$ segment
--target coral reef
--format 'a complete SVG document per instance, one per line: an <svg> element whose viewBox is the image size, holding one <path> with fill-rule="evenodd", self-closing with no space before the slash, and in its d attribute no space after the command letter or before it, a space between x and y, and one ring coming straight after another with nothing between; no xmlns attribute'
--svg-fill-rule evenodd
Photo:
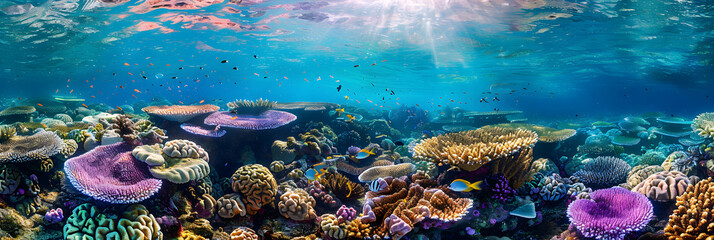
<svg viewBox="0 0 714 240"><path fill-rule="evenodd" d="M577 177L586 184L607 187L615 185L624 182L628 175L627 175L631 168L626 162L621 159L613 157L597 157L591 161L587 162L582 169L575 173L573 176Z"/></svg>
<svg viewBox="0 0 714 240"><path fill-rule="evenodd" d="M221 127L240 128L238 129L258 130L273 129L287 124L297 119L297 116L291 113L273 110L268 110L257 115L241 115L229 112L215 112L204 119L204 124L213 126L220 125Z"/></svg>
<svg viewBox="0 0 714 240"><path fill-rule="evenodd" d="M714 220L711 214L712 206L714 204L712 192L714 189L714 184L710 178L701 181L695 185L691 185L687 188L686 192L677 198L676 208L669 218L669 222L664 231L666 236L670 239L707 239L714 236Z"/></svg>
<svg viewBox="0 0 714 240"><path fill-rule="evenodd" d="M714 113L703 113L699 115L693 120L691 127L698 134L702 136L711 138L714 137Z"/></svg>
<svg viewBox="0 0 714 240"><path fill-rule="evenodd" d="M293 189L288 191L281 195L278 205L278 211L285 217L294 220L298 221L311 220L317 217L316 213L314 209L316 203L313 197L311 197L308 193L301 189Z"/></svg>
<svg viewBox="0 0 714 240"><path fill-rule="evenodd" d="M149 106L142 109L145 112L150 115L157 116L170 121L179 122L184 122L189 120L200 115L206 114L218 111L220 107L213 105L208 104L206 105L175 105L153 106Z"/></svg>
<svg viewBox="0 0 714 240"><path fill-rule="evenodd" d="M689 178L681 172L673 171L674 172L664 171L653 174L634 187L632 191L638 192L645 195L652 200L661 201L672 201L676 199L676 197L682 195L691 184Z"/></svg>
<svg viewBox="0 0 714 240"><path fill-rule="evenodd" d="M152 214L142 205L131 205L126 207L119 216L113 216L109 213L104 213L94 206L88 203L75 207L63 228L64 238L73 240L88 239L106 239L110 238L125 239L130 239L159 240L163 239L163 234L158 223Z"/></svg>

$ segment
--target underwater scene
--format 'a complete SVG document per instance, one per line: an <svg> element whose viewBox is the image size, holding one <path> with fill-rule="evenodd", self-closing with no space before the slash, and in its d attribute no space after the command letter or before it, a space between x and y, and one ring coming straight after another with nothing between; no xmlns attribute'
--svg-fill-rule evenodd
<svg viewBox="0 0 714 240"><path fill-rule="evenodd" d="M0 239L135 240L353 240L357 239L618 240L714 240L714 25L714 1L708 0L1 0L0 5Z"/></svg>

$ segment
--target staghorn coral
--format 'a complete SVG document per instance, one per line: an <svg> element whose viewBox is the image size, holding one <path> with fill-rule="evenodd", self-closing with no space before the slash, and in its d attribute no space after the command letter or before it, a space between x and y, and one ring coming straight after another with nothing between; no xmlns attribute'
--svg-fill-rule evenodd
<svg viewBox="0 0 714 240"><path fill-rule="evenodd" d="M142 205L137 204L125 207L119 216L113 216L109 214L102 213L98 208L90 204L86 203L75 208L72 212L63 228L64 238L70 240L95 239L111 239L109 238L124 239L159 240L163 239L163 234L160 230L160 226L152 214Z"/></svg>
<svg viewBox="0 0 714 240"><path fill-rule="evenodd" d="M236 216L246 216L246 211L245 206L242 202L239 194L232 193L225 195L217 200L216 206L218 215L223 218L228 218L228 219L232 218Z"/></svg>
<svg viewBox="0 0 714 240"><path fill-rule="evenodd" d="M519 129L507 129L487 126L474 130L456 133L450 133L423 140L414 147L414 158L418 160L427 160L432 161L440 165L445 164L456 166L468 171L472 171L477 169L489 162L512 155L516 151L532 148L538 138L535 132Z"/></svg>
<svg viewBox="0 0 714 240"><path fill-rule="evenodd" d="M313 209L316 203L313 197L311 197L308 193L301 189L293 189L288 191L281 195L278 205L278 210L280 214L287 218L298 221L311 220L317 217L315 210Z"/></svg>
<svg viewBox="0 0 714 240"><path fill-rule="evenodd" d="M189 120L197 116L218 111L220 108L214 105L207 104L205 105L193 105L189 106L177 105L166 106L168 105L160 106L151 106L143 108L142 111L146 112L147 114L160 117L170 121L180 122L184 122Z"/></svg>
<svg viewBox="0 0 714 240"><path fill-rule="evenodd" d="M672 201L676 199L676 197L683 194L691 183L688 177L682 173L675 171L671 172L667 171L663 171L652 175L634 187L632 191L638 192L645 195L652 200L661 201Z"/></svg>
<svg viewBox="0 0 714 240"><path fill-rule="evenodd" d="M691 185L687 188L686 192L677 198L676 207L678 208L669 216L669 222L664 231L666 236L670 239L711 239L714 235L714 217L711 212L714 201L712 201L714 189L714 184L711 178L701 181L695 185Z"/></svg>
<svg viewBox="0 0 714 240"><path fill-rule="evenodd" d="M227 105L230 110L230 112L238 114L257 115L271 109L275 107L276 102L261 99L253 101L249 100L236 100L232 102L227 103Z"/></svg>
<svg viewBox="0 0 714 240"><path fill-rule="evenodd" d="M613 157L598 157L593 160L586 163L584 167L573 175L586 184L609 187L619 183L624 182L627 177L627 174L631 168L626 162L621 159Z"/></svg>
<svg viewBox="0 0 714 240"><path fill-rule="evenodd" d="M644 228L651 219L653 215L653 208L651 203L644 195L618 187L613 188L598 190L590 194L591 199L579 199L570 204L567 211L571 224L575 226L580 233L589 238L622 240L630 231L638 231Z"/></svg>
<svg viewBox="0 0 714 240"><path fill-rule="evenodd" d="M359 181L364 182L370 182L375 180L379 178L391 176L396 177L406 176L414 172L416 168L413 164L409 163L403 163L401 164L385 166L378 166L372 167L367 169L358 176Z"/></svg>
<svg viewBox="0 0 714 240"><path fill-rule="evenodd" d="M15 136L5 141L0 143L0 162L6 163L9 162L24 162L49 158L60 153L65 146L65 143L54 133L45 131L41 131L30 136Z"/></svg>
<svg viewBox="0 0 714 240"><path fill-rule="evenodd" d="M241 166L232 176L232 189L236 192L240 192L243 197L242 201L246 206L247 214L254 215L263 206L272 203L275 197L277 188L277 184L275 179L268 169L261 165L257 164Z"/></svg>
<svg viewBox="0 0 714 240"><path fill-rule="evenodd" d="M256 233L253 229L244 227L240 227L232 231L230 235L230 240L257 240L259 239L257 234Z"/></svg>
<svg viewBox="0 0 714 240"><path fill-rule="evenodd" d="M714 113L702 113L697 116L693 121L691 125L691 127L695 132L701 136L705 137L714 138Z"/></svg>
<svg viewBox="0 0 714 240"><path fill-rule="evenodd" d="M74 187L84 194L99 200L111 203L134 203L145 200L157 192L160 188L162 184L161 180L152 178L150 173L146 164L135 159L130 152L132 148L130 145L122 142L110 145L98 147L84 154L70 159L65 162L64 171L67 175L67 179L71 182Z"/></svg>

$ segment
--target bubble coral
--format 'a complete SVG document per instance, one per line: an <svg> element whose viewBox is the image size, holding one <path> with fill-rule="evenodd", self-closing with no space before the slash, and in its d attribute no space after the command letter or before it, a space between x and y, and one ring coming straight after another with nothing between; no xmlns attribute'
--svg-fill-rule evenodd
<svg viewBox="0 0 714 240"><path fill-rule="evenodd" d="M313 197L311 197L308 193L301 189L293 189L288 191L281 195L278 205L278 210L280 214L287 218L297 221L311 220L317 217L315 210L313 209L316 203Z"/></svg>
<svg viewBox="0 0 714 240"><path fill-rule="evenodd" d="M590 194L591 199L579 199L570 204L568 208L567 213L572 225L574 225L580 233L589 238L606 239L624 239L629 232L642 230L652 218L653 214L653 207L649 200L642 194L618 187L613 188L598 190Z"/></svg>
<svg viewBox="0 0 714 240"><path fill-rule="evenodd" d="M161 180L152 178L150 173L146 164L135 159L130 152L132 147L125 143L117 143L112 145L100 146L84 154L70 159L65 162L64 171L68 179L74 187L84 194L105 202L126 204L127 203L134 203L145 200L157 192L160 188L162 184Z"/></svg>
<svg viewBox="0 0 714 240"><path fill-rule="evenodd" d="M152 106L146 107L141 110L145 112L150 115L158 116L162 118L170 121L179 122L184 122L189 120L197 116L214 112L218 111L220 108L217 106L208 104L206 105L176 105Z"/></svg>
<svg viewBox="0 0 714 240"><path fill-rule="evenodd" d="M257 213L263 205L271 204L275 198L277 187L276 180L267 168L258 164L252 164L240 167L232 176L232 189L236 192L240 192L243 197L243 202L246 206L246 210L248 214L253 215Z"/></svg>
<svg viewBox="0 0 714 240"><path fill-rule="evenodd" d="M669 222L664 231L666 236L670 239L711 239L714 234L714 215L710 214L714 205L714 194L714 183L710 178L701 181L695 185L691 185L687 188L686 192L677 198L676 206L677 208L669 217Z"/></svg>
<svg viewBox="0 0 714 240"><path fill-rule="evenodd" d="M714 113L703 113L701 114L700 114L694 119L692 125L691 123L691 128L698 134L704 137L714 138Z"/></svg>
<svg viewBox="0 0 714 240"><path fill-rule="evenodd" d="M645 195L652 200L661 201L672 201L676 199L676 197L683 194L691 183L688 177L682 173L675 171L671 172L667 171L662 171L652 175L634 187L632 191L638 192Z"/></svg>
<svg viewBox="0 0 714 240"><path fill-rule="evenodd" d="M253 229L244 227L240 227L232 231L230 235L230 240L258 240L259 238L255 231Z"/></svg>
<svg viewBox="0 0 714 240"><path fill-rule="evenodd" d="M58 154L65 148L65 144L60 137L51 132L41 130L41 131L29 136L14 136L4 142L0 142L0 162L6 163L9 162L24 162L36 160L46 159Z"/></svg>
<svg viewBox="0 0 714 240"><path fill-rule="evenodd" d="M217 200L216 206L218 214L220 217L229 219L238 216L246 216L246 210L245 206L242 202L239 194L232 193L225 195Z"/></svg>
<svg viewBox="0 0 714 240"><path fill-rule="evenodd" d="M573 176L578 177L583 183L607 187L624 182L627 177L627 175L631 168L624 160L613 157L597 157L591 161L587 162L582 169L576 172Z"/></svg>

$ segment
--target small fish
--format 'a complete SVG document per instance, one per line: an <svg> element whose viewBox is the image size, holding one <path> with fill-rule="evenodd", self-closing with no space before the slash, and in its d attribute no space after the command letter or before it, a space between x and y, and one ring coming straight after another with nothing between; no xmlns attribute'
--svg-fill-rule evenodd
<svg viewBox="0 0 714 240"><path fill-rule="evenodd" d="M342 89L342 85L339 85L337 88L337 92L338 92Z"/></svg>
<svg viewBox="0 0 714 240"><path fill-rule="evenodd" d="M356 158L360 160L363 159L364 159L372 155L374 155L376 154L372 151L374 150L361 149L356 156Z"/></svg>
<svg viewBox="0 0 714 240"><path fill-rule="evenodd" d="M141 91L137 89L134 89L135 92L140 93L141 93Z"/></svg>
<svg viewBox="0 0 714 240"><path fill-rule="evenodd" d="M421 136L425 138L429 137L433 137L434 135L433 133L427 130L423 130L423 136Z"/></svg>
<svg viewBox="0 0 714 240"><path fill-rule="evenodd" d="M386 134L382 134L375 137L376 138L383 138L388 136Z"/></svg>
<svg viewBox="0 0 714 240"><path fill-rule="evenodd" d="M204 103L206 101L204 100L200 100L199 103L200 104Z"/></svg>
<svg viewBox="0 0 714 240"><path fill-rule="evenodd" d="M237 67L233 67L234 70L238 70Z"/></svg>
<svg viewBox="0 0 714 240"><path fill-rule="evenodd" d="M359 67L359 65L355 65L352 67Z"/></svg>
<svg viewBox="0 0 714 240"><path fill-rule="evenodd" d="M496 97L494 97L492 101L499 101L501 100Z"/></svg>
<svg viewBox="0 0 714 240"><path fill-rule="evenodd" d="M384 185L383 185L379 183L381 179L383 181L381 178L377 178L379 179L372 181L369 185L369 190L373 192L379 192L383 190L388 186Z"/></svg>
<svg viewBox="0 0 714 240"><path fill-rule="evenodd" d="M252 56L256 59L257 59L257 55Z"/></svg>
<svg viewBox="0 0 714 240"><path fill-rule="evenodd" d="M39 103L37 103L38 106L43 107L43 105Z"/></svg>
<svg viewBox="0 0 714 240"><path fill-rule="evenodd" d="M450 184L450 188L455 191L466 192L468 192L474 190L481 190L483 186L484 182L483 181L479 181L474 183L471 183L465 180L461 179L456 179Z"/></svg>
<svg viewBox="0 0 714 240"><path fill-rule="evenodd" d="M350 195L351 195L352 191L352 184L347 183L349 184L347 184L349 191L347 195L346 196L348 199Z"/></svg>
<svg viewBox="0 0 714 240"><path fill-rule="evenodd" d="M227 63L229 61L225 60L222 60L221 63Z"/></svg>
<svg viewBox="0 0 714 240"><path fill-rule="evenodd" d="M355 116L351 115L352 114L347 114L346 116L348 120L345 121L348 122L353 122L355 120Z"/></svg>
<svg viewBox="0 0 714 240"><path fill-rule="evenodd" d="M345 109L343 108L339 108L334 110L339 113L344 113L345 111Z"/></svg>
<svg viewBox="0 0 714 240"><path fill-rule="evenodd" d="M126 66L130 66L130 64L126 63L123 64Z"/></svg>
<svg viewBox="0 0 714 240"><path fill-rule="evenodd" d="M86 108L88 108L88 106L87 105L83 103L82 106Z"/></svg>
<svg viewBox="0 0 714 240"><path fill-rule="evenodd" d="M488 98L484 97L482 98L481 98L479 102L483 102L488 103L487 99Z"/></svg>
<svg viewBox="0 0 714 240"><path fill-rule="evenodd" d="M375 66L376 64L377 63L373 63L372 65L371 63L371 66Z"/></svg>
<svg viewBox="0 0 714 240"><path fill-rule="evenodd" d="M349 96L347 96L343 97L347 100L349 100Z"/></svg>
<svg viewBox="0 0 714 240"><path fill-rule="evenodd" d="M235 116L231 118L231 120L235 120L239 117Z"/></svg>

